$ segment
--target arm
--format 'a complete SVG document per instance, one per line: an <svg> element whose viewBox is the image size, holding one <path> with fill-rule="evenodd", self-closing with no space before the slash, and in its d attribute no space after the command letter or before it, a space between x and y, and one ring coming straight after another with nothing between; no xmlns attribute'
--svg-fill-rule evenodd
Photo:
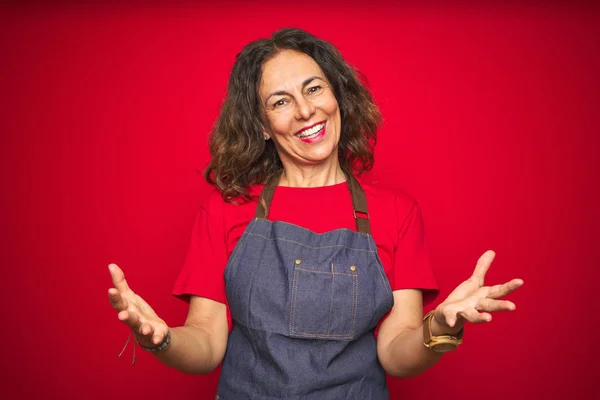
<svg viewBox="0 0 600 400"><path fill-rule="evenodd" d="M165 340L167 333L171 330L171 341L167 348L158 352L153 352L156 358L166 365L187 373L197 373L202 374L211 372L220 364L224 356L228 337L228 330L225 305L209 299L193 296L190 301L190 309L184 326L173 328L169 328L166 324L139 295L135 294L126 283L123 272L118 266L111 264L109 268L112 278L114 287L109 290L109 297L111 304L118 312L118 318L131 328L136 338L143 347L149 348L157 346Z"/></svg>
<svg viewBox="0 0 600 400"><path fill-rule="evenodd" d="M406 377L420 374L433 365L441 358L441 354L426 348L423 343L422 298L420 290L406 289L394 291L394 307L380 327L377 346L379 360L387 373L397 377ZM484 286L484 278L495 256L494 252L488 251L481 256L471 277L459 285L435 310L432 322L432 335L455 334L462 328L466 321L476 324L491 322L491 312L510 311L516 308L513 302L498 299L503 297L522 286L523 280L514 279L502 285Z"/></svg>
<svg viewBox="0 0 600 400"><path fill-rule="evenodd" d="M422 320L423 312L421 291L416 289L394 290L394 305L390 313L380 327L377 342L377 349L379 360L387 374L396 377L407 377L417 375L434 365L441 357L441 353L436 353L425 347L423 343L423 324ZM443 333L435 329L432 323L432 334L438 335Z"/></svg>
<svg viewBox="0 0 600 400"><path fill-rule="evenodd" d="M226 315L226 305L209 299L192 296L188 316L183 326L171 328L171 343L164 351L154 352L155 357L164 364L186 373L199 374L205 374L211 372L222 362L226 349L228 334L228 329Z"/></svg>

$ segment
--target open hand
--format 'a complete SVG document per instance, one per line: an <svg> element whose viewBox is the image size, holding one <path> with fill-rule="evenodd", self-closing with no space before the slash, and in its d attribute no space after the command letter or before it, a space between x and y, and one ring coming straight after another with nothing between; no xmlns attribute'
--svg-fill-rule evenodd
<svg viewBox="0 0 600 400"><path fill-rule="evenodd" d="M493 286L484 286L484 278L495 256L495 252L488 250L479 258L472 276L455 288L448 298L435 309L434 316L435 320L446 333L456 332L468 321L475 324L488 322L492 320L491 312L516 310L515 304L509 300L498 300L522 286L524 282L520 279L514 279L506 283Z"/></svg>
<svg viewBox="0 0 600 400"><path fill-rule="evenodd" d="M111 304L118 312L118 319L123 322L131 328L141 346L148 348L154 347L160 344L166 336L169 330L167 325L144 300L130 289L125 279L123 271L115 264L108 265L114 287L108 290L108 296Z"/></svg>

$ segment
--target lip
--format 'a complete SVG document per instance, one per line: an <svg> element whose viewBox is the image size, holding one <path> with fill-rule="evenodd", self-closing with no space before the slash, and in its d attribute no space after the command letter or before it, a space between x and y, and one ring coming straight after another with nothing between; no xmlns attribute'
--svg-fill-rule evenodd
<svg viewBox="0 0 600 400"><path fill-rule="evenodd" d="M317 136L310 138L304 138L298 137L298 138L301 142L309 144L321 141L324 137L326 133L327 128L327 124L326 121L323 121L303 129L298 133L300 133L307 129L308 129L316 125L323 123L324 125L320 132Z"/></svg>
<svg viewBox="0 0 600 400"><path fill-rule="evenodd" d="M311 128L317 125L322 124L326 122L327 121L323 120L315 123L309 126L303 128L294 134L297 135L295 136L302 134L302 132L306 131L306 130Z"/></svg>

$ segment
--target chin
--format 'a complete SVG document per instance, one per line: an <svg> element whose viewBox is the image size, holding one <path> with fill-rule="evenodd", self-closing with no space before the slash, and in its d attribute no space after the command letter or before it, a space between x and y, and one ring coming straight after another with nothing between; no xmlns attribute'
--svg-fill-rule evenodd
<svg viewBox="0 0 600 400"><path fill-rule="evenodd" d="M323 151L316 152L312 153L305 158L306 159L311 161L315 163L325 163L329 161L337 160L337 149L335 149L328 151L323 149Z"/></svg>

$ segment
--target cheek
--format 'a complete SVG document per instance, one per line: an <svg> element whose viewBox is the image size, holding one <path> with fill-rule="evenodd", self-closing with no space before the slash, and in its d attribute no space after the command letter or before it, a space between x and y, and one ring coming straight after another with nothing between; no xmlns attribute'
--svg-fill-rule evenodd
<svg viewBox="0 0 600 400"><path fill-rule="evenodd" d="M322 109L331 115L338 114L339 116L339 106L335 97L332 93L331 95L326 98L323 100Z"/></svg>
<svg viewBox="0 0 600 400"><path fill-rule="evenodd" d="M280 114L271 113L266 115L265 120L270 131L275 134L279 133L285 129L287 123L287 119Z"/></svg>

